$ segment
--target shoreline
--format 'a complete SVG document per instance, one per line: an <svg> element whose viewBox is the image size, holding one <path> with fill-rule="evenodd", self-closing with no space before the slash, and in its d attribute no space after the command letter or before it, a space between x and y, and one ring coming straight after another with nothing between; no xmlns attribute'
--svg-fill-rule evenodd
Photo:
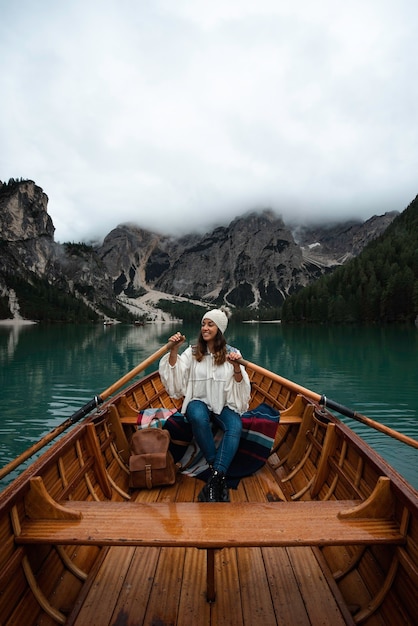
<svg viewBox="0 0 418 626"><path fill-rule="evenodd" d="M4 319L0 320L0 325L5 326L17 326L32 325L37 324L37 322L29 320L21 319Z"/></svg>
<svg viewBox="0 0 418 626"><path fill-rule="evenodd" d="M266 323L268 324L272 323L277 324L281 324L281 320L243 320L243 322L241 323L248 324L261 324Z"/></svg>

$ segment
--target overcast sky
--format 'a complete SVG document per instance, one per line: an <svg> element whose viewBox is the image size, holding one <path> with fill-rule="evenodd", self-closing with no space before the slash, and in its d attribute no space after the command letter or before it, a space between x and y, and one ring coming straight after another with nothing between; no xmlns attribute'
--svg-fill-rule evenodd
<svg viewBox="0 0 418 626"><path fill-rule="evenodd" d="M56 228L56 241L85 241L101 238L120 223L131 222L169 235L208 230L252 209L271 208L287 220L365 218L391 210L403 210L418 193L418 3L405 0L163 0L0 0L0 179L27 177L41 186L49 198L48 211Z"/></svg>

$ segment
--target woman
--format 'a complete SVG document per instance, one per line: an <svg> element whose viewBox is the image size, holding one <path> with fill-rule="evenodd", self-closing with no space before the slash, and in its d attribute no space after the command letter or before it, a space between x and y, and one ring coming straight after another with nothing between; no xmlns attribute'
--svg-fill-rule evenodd
<svg viewBox="0 0 418 626"><path fill-rule="evenodd" d="M169 340L172 344L170 351L161 359L159 369L161 379L170 396L176 398L184 397L182 412L191 425L194 436L209 465L210 473L209 479L198 496L200 501L216 502L229 500L226 478L229 467L238 448L242 429L241 414L247 410L251 391L249 378L243 366L236 362L241 356L239 351L227 345L224 335L228 322L226 309L214 309L204 314L197 344L189 347L179 356L179 347L185 342L185 337L179 332L172 335ZM212 431L212 422L224 431L221 442L216 449Z"/></svg>

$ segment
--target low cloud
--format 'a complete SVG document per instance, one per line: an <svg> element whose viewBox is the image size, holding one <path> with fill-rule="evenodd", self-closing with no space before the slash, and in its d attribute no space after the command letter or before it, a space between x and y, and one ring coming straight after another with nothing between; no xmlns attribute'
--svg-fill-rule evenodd
<svg viewBox="0 0 418 626"><path fill-rule="evenodd" d="M2 8L0 31L0 90L2 94L0 179L27 177L34 180L49 195L49 208L58 241L98 239L124 221L169 234L199 231L230 220L249 210L267 207L291 221L361 218L405 208L417 193L417 48L415 28L418 9L406 0L344 3L326 0L319 6L306 0L291 5L275 0L210 2L190 0L144 2L111 0L63 3L47 0L40 6L24 0Z"/></svg>

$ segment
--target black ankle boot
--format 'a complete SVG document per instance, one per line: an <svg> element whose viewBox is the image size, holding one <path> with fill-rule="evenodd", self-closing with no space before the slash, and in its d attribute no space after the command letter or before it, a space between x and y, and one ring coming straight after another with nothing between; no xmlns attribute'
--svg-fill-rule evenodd
<svg viewBox="0 0 418 626"><path fill-rule="evenodd" d="M207 484L207 502L218 502L222 501L222 482L223 474L216 470L214 470Z"/></svg>
<svg viewBox="0 0 418 626"><path fill-rule="evenodd" d="M210 471L210 475L205 486L201 490L198 496L199 502L230 502L228 485L227 484L225 474L216 470L214 470L212 466L209 466Z"/></svg>
<svg viewBox="0 0 418 626"><path fill-rule="evenodd" d="M211 474L206 484L202 489L198 496L199 501L205 502L216 502L229 501L228 490L225 479L224 474L211 468Z"/></svg>
<svg viewBox="0 0 418 626"><path fill-rule="evenodd" d="M229 490L228 487L225 475L222 475L221 482L221 501L224 502L230 502Z"/></svg>
<svg viewBox="0 0 418 626"><path fill-rule="evenodd" d="M212 464L209 464L209 470L210 474L208 478L206 483L199 493L198 496L198 500L201 502L206 502L207 500L207 492L208 484L210 480L212 477L214 471L213 466Z"/></svg>

